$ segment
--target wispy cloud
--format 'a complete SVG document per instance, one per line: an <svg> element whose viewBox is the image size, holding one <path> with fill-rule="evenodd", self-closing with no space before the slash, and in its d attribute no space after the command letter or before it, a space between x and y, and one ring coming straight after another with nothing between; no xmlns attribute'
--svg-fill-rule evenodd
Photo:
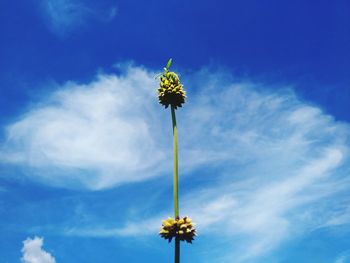
<svg viewBox="0 0 350 263"><path fill-rule="evenodd" d="M135 237L148 236L148 235L157 233L159 229L159 222L161 222L161 219L164 219L165 215L163 217L159 216L155 218L145 219L140 222L124 222L124 226L120 227L99 227L101 226L94 227L90 226L86 228L78 227L70 228L72 227L67 227L61 230L64 235L71 236L97 237L124 237L122 236Z"/></svg>
<svg viewBox="0 0 350 263"><path fill-rule="evenodd" d="M32 239L31 238L27 238L23 243L22 253L23 255L21 259L22 263L56 263L55 259L51 254L47 252L42 248L43 244L43 238L36 237Z"/></svg>
<svg viewBox="0 0 350 263"><path fill-rule="evenodd" d="M155 82L153 75L140 69L135 68L129 70L125 77L109 76L101 76L93 83L86 85L81 85L70 83L56 93L43 105L30 111L19 121L8 127L8 139L1 157L2 161L12 162L22 164L31 170L30 175L50 184L68 187L81 186L92 189L100 189L127 182L143 180L157 175L164 167L163 163L167 156L162 145L161 122L161 111L155 110L156 104L153 97Z"/></svg>
<svg viewBox="0 0 350 263"><path fill-rule="evenodd" d="M334 262L335 263L346 263L347 257L348 256L342 255L338 257Z"/></svg>
<svg viewBox="0 0 350 263"><path fill-rule="evenodd" d="M110 7L101 6L97 3L90 2L85 0L41 0L40 5L43 16L49 27L54 33L60 36L63 36L72 31L80 28L92 20L96 20L108 22L112 20L117 14L118 9L114 6Z"/></svg>
<svg viewBox="0 0 350 263"><path fill-rule="evenodd" d="M345 198L350 186L347 178L349 170L348 144L349 126L336 121L317 107L300 101L290 87L276 90L247 82L223 81L218 73L202 71L189 78L185 83L189 92L189 99L185 110L179 110L181 179L184 185L191 185L191 191L181 199L181 211L194 219L202 236L211 236L211 243L224 239L235 246L226 245L222 248L220 262L232 262L232 253L236 254L234 262L247 262L271 251L286 241L330 223L333 218L343 215L342 224L349 223L345 206L334 205L335 199ZM32 177L50 184L70 187L75 184L92 189L100 189L132 181L138 181L157 176L170 170L168 166L171 151L166 149L171 145L169 116L156 103L154 91L156 84L153 73L138 67L129 67L121 76L101 75L92 83L85 85L70 83L54 94L49 100L28 112L18 121L8 126L8 136L1 155L2 161L24 166ZM166 213L161 211L148 218L141 218L137 223L130 217L117 226L97 226L84 229L65 228L64 233L68 235L99 236L135 236L153 233L158 229L157 223Z"/></svg>

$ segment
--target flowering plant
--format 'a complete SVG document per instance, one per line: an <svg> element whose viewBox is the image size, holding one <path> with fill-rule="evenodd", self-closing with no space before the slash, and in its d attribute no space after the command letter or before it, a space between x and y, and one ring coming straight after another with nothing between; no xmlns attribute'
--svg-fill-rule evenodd
<svg viewBox="0 0 350 263"><path fill-rule="evenodd" d="M170 104L171 111L173 131L174 169L174 180L173 178L174 185L173 189L174 197L174 209L175 219L170 217L162 222L162 226L159 234L164 238L171 242L174 237L175 240L175 263L180 263L180 241L184 241L191 243L196 235L196 231L191 219L188 217L179 218L178 186L178 142L176 118L175 110L183 105L186 99L186 94L181 83L178 75L174 72L169 71L172 62L171 58L164 69L164 71L160 76L160 85L158 89L158 97L159 103L168 108Z"/></svg>

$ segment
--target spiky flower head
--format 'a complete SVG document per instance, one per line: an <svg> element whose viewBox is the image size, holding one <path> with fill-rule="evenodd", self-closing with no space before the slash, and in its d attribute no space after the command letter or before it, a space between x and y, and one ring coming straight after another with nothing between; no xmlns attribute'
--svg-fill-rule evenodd
<svg viewBox="0 0 350 263"><path fill-rule="evenodd" d="M174 72L169 71L172 61L172 59L170 59L167 64L167 65L164 69L164 73L161 74L160 79L160 85L158 89L158 95L159 103L165 106L166 109L169 105L170 105L177 109L177 107L182 107L182 104L185 103L186 96L186 92L184 91L183 86L180 82L178 75Z"/></svg>
<svg viewBox="0 0 350 263"><path fill-rule="evenodd" d="M172 238L177 238L181 241L185 241L191 244L193 240L196 235L196 231L193 224L191 219L188 217L178 218L174 219L170 217L167 219L162 221L162 225L161 229L159 233L163 238L169 240L167 241L171 242Z"/></svg>

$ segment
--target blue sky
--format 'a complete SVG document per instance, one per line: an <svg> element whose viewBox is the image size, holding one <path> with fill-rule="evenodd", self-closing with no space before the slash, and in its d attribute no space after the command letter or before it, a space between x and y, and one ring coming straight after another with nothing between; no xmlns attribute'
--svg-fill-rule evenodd
<svg viewBox="0 0 350 263"><path fill-rule="evenodd" d="M155 91L158 84L155 78L170 57L174 60L173 69L179 73L188 95L188 102L177 112L180 141L180 214L191 216L197 224L199 235L193 245L182 245L182 262L241 263L345 263L350 262L350 199L349 116L350 104L350 16L350 4L346 1L196 1L155 1L30 0L21 2L5 1L0 2L0 58L0 126L0 262L48 263L91 262L172 262L174 249L157 235L162 219L172 215L172 145L170 112L158 105Z"/></svg>

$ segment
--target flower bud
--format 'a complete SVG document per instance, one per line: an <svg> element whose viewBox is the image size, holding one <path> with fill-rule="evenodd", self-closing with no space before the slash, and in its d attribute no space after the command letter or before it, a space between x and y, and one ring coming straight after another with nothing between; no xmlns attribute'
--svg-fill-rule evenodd
<svg viewBox="0 0 350 263"><path fill-rule="evenodd" d="M177 107L182 107L182 104L185 103L186 96L186 92L185 92L178 76L175 72L166 71L161 75L160 80L160 85L158 89L158 95L159 103L165 106L166 109L169 105L170 105L177 109Z"/></svg>

